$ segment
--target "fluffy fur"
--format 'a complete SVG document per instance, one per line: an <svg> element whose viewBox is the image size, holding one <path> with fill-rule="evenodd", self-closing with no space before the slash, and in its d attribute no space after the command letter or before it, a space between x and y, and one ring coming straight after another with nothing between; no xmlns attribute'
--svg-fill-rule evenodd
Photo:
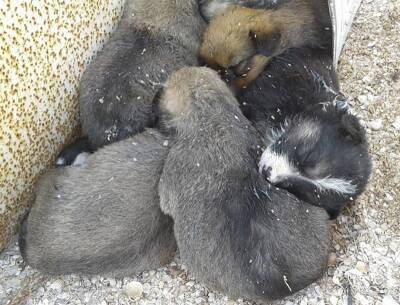
<svg viewBox="0 0 400 305"><path fill-rule="evenodd" d="M224 10L231 5L235 5L257 9L276 9L281 5L292 0L199 0L200 9L201 13L205 20L210 21L211 18L220 13Z"/></svg>
<svg viewBox="0 0 400 305"><path fill-rule="evenodd" d="M300 290L320 277L326 267L330 241L328 216L324 210L301 201L285 191L272 186L258 172L259 151L262 141L257 132L241 112L237 101L216 72L206 68L184 68L171 76L162 95L160 105L162 111L167 113L170 120L167 127L175 133L159 184L160 204L162 210L174 218L174 229L182 261L196 278L232 297L242 297L262 301L280 298Z"/></svg>
<svg viewBox="0 0 400 305"><path fill-rule="evenodd" d="M117 28L109 40L83 74L80 86L80 96L79 101L83 134L87 136L91 145L94 150L104 145L126 138L154 125L154 115L152 111L152 101L156 93L171 72L183 66L190 65L197 65L197 55L204 24L199 12L197 1L193 0L128 0L126 4L122 18Z"/></svg>
<svg viewBox="0 0 400 305"><path fill-rule="evenodd" d="M166 138L153 130L148 130L139 135L108 146L92 154L84 164L78 167L67 167L50 170L38 182L35 202L29 215L22 228L19 239L20 250L25 261L31 266L45 273L54 274L78 273L83 274L97 274L122 277L146 270L158 268L171 260L176 249L171 218L162 213L159 207L158 184L167 150L165 144Z"/></svg>
<svg viewBox="0 0 400 305"><path fill-rule="evenodd" d="M215 11L216 16L212 18L208 27L204 34L200 54L203 61L210 67L223 70L232 69L239 78L235 80L235 88L246 88L263 70L268 63L271 57L279 55L289 48L306 46L319 47L331 47L331 27L327 1L313 0L292 0L290 1L283 1L275 9L260 9L260 5L256 0L246 4L247 7L241 6L242 1L208 1L201 7L203 11ZM264 57L255 60L255 55ZM267 8L272 6L266 4Z"/></svg>
<svg viewBox="0 0 400 305"><path fill-rule="evenodd" d="M332 58L329 50L296 49L276 57L251 85L239 95L242 109L247 118L251 120L260 133L266 136L265 143L267 147L260 162L260 168L271 183L288 190L303 200L326 209L332 218L336 217L344 206L355 199L365 188L370 175L371 165L365 133L357 118L347 111L345 99L340 93L335 71L332 67Z"/></svg>

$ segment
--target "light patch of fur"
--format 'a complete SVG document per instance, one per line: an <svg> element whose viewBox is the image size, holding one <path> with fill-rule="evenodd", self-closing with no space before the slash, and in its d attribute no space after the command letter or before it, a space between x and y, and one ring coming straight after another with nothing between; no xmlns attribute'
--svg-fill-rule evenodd
<svg viewBox="0 0 400 305"><path fill-rule="evenodd" d="M211 18L227 8L229 4L225 2L223 3L212 2L206 9L204 13L205 13L205 17L208 19L212 19Z"/></svg>
<svg viewBox="0 0 400 305"><path fill-rule="evenodd" d="M188 107L188 101L187 96L178 90L177 90L173 88L170 88L165 91L164 96L162 100L162 104L165 109L172 114L182 114L187 111Z"/></svg>
<svg viewBox="0 0 400 305"><path fill-rule="evenodd" d="M266 169L271 168L270 175L268 179L271 183L275 183L279 182L281 178L286 176L298 174L294 167L289 161L286 155L280 155L275 153L268 147L263 153L260 160L259 167L259 172L261 173L263 169L268 170Z"/></svg>
<svg viewBox="0 0 400 305"><path fill-rule="evenodd" d="M80 166L84 164L84 162L85 164L88 158L91 154L86 152L82 152L84 153L81 153L77 156L72 164L72 166Z"/></svg>
<svg viewBox="0 0 400 305"><path fill-rule="evenodd" d="M319 190L323 191L325 190L334 191L338 193L349 194L355 194L357 190L357 189L356 185L352 184L352 181L350 181L343 179L327 177L321 179L311 180L313 184L317 186Z"/></svg>
<svg viewBox="0 0 400 305"><path fill-rule="evenodd" d="M299 139L305 139L314 138L318 137L320 130L318 123L310 120L302 122L302 124L298 127L300 128L296 128L296 134Z"/></svg>
<svg viewBox="0 0 400 305"><path fill-rule="evenodd" d="M63 157L59 157L58 159L57 157L56 164L58 166L64 166L66 162L65 158Z"/></svg>

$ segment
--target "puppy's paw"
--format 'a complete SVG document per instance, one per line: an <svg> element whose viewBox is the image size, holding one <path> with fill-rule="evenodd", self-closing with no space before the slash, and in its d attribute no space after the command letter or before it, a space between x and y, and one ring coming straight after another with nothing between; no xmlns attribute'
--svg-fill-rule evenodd
<svg viewBox="0 0 400 305"><path fill-rule="evenodd" d="M259 76L259 74L263 72L265 68L268 64L271 59L272 58L261 55L256 55L249 59L245 60L238 65L233 68L235 72L238 76L234 81L234 87L239 90L246 89L250 84L252 82Z"/></svg>

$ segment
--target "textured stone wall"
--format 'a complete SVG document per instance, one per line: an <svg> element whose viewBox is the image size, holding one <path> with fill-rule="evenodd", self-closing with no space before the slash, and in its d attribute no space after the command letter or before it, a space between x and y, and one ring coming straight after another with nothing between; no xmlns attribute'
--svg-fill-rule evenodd
<svg viewBox="0 0 400 305"><path fill-rule="evenodd" d="M32 188L38 175L52 163L64 144L70 142L77 130L78 123L77 102L77 90L81 74L92 57L108 37L122 12L123 0L38 0L32 1L0 0L0 252L15 232L18 221L25 212L31 201Z"/></svg>

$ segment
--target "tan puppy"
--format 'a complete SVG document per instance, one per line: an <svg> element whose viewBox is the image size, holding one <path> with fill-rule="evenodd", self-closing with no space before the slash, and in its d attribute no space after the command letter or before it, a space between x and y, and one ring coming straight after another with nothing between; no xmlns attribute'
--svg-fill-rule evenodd
<svg viewBox="0 0 400 305"><path fill-rule="evenodd" d="M208 66L219 69L228 69L233 68L235 75L242 77L235 81L235 86L239 88L247 87L249 83L255 79L268 63L269 59L284 52L287 48L306 46L320 47L329 44L331 39L329 12L327 5L323 1L311 0L293 0L283 4L275 10L258 9L236 5L225 5L223 10L217 11L204 34L200 55ZM254 58L255 55L262 55Z"/></svg>

